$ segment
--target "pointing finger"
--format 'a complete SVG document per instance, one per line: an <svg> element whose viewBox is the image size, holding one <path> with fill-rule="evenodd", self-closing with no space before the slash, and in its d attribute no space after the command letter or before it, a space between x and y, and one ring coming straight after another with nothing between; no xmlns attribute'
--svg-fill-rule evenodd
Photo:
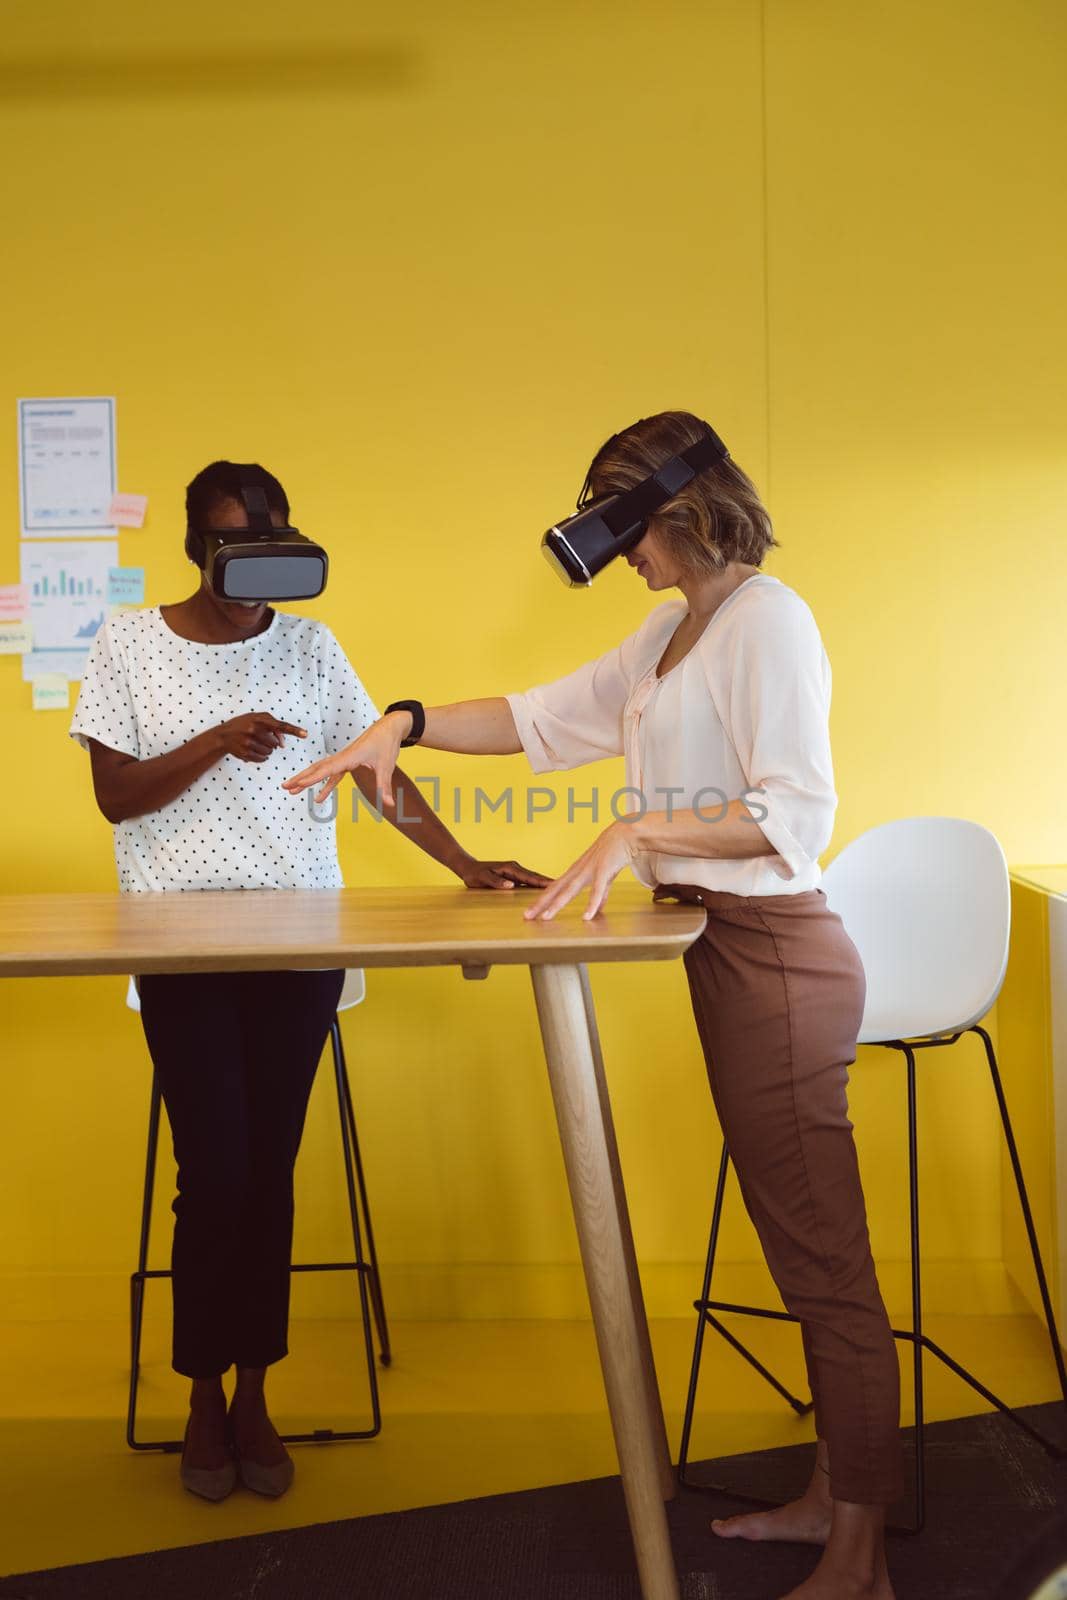
<svg viewBox="0 0 1067 1600"><path fill-rule="evenodd" d="M283 782L282 787L293 793L298 793L318 781L323 776L322 769L325 763L320 761L313 764Z"/></svg>

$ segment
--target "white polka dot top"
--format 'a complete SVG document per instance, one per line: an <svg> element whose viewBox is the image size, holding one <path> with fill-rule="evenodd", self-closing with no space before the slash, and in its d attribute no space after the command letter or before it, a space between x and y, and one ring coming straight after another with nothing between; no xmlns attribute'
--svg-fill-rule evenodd
<svg viewBox="0 0 1067 1600"><path fill-rule="evenodd" d="M296 797L281 789L281 781L352 741L379 715L330 628L312 619L275 612L266 631L229 644L201 644L178 637L155 607L118 614L99 629L90 652L69 733L87 750L89 738L142 761L166 753L206 729L239 715L261 710L308 730L306 740L287 734L285 744L260 764L225 755L168 806L113 826L120 891L343 888L333 822L312 818L308 791ZM325 820L333 804L319 808Z"/></svg>

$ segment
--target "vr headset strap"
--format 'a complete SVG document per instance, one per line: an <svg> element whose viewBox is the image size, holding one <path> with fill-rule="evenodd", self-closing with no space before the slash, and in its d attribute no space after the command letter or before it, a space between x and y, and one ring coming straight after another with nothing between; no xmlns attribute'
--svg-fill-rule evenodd
<svg viewBox="0 0 1067 1600"><path fill-rule="evenodd" d="M248 532L255 534L269 534L274 531L271 521L270 512L266 494L262 486L246 486L241 487L241 496L248 519Z"/></svg>
<svg viewBox="0 0 1067 1600"><path fill-rule="evenodd" d="M710 429L698 441L679 454L668 459L653 475L620 496L604 511L604 522L613 533L620 536L631 531L637 522L644 520L675 496L701 471L728 456L727 448L719 437Z"/></svg>

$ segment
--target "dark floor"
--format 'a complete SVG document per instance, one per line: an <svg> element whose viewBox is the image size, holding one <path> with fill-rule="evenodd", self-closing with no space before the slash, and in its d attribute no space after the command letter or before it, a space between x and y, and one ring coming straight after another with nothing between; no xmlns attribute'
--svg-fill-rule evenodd
<svg viewBox="0 0 1067 1600"><path fill-rule="evenodd" d="M639 1592L619 1479L612 1478L189 1547L141 1556L15 1576L0 1581L2 1600L188 1600L204 1594L218 1600L491 1600L638 1600ZM1067 1560L1067 1463L1054 1460L1008 1420L996 1413L928 1425L926 1432L927 1516L921 1535L894 1534L889 1541L889 1566L897 1600L1030 1600L1044 1577ZM685 1489L668 1509L684 1600L777 1600L811 1572L819 1553L810 1547L717 1541L707 1528L710 1516L752 1507L717 1494ZM788 1499L810 1475L812 1447L807 1445L726 1458L696 1469L737 1489ZM1021 1415L1067 1445L1067 1421L1062 1404L1022 1408ZM911 1507L895 1507L892 1520L910 1520ZM1067 1595L1067 1581L1048 1596Z"/></svg>

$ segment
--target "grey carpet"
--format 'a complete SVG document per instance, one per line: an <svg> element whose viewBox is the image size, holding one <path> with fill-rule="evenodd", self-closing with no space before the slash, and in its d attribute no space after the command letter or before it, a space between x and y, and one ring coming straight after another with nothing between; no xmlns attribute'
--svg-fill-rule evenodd
<svg viewBox="0 0 1067 1600"><path fill-rule="evenodd" d="M640 1600L619 1479L605 1479L338 1522L5 1578L0 1583L2 1600L228 1600L577 1600ZM1067 1560L1067 1464L1053 1459L1004 1417L995 1413L928 1425L926 1430L927 1518L923 1533L890 1537L888 1558L897 1600L1025 1600L1052 1567ZM804 1579L818 1560L818 1551L808 1547L719 1541L707 1529L709 1517L751 1507L742 1500L686 1489L668 1509L684 1600L774 1600ZM729 1483L735 1492L789 1498L810 1475L811 1445L724 1458L693 1470ZM1032 1423L1067 1445L1067 1416L1059 1403L1020 1409ZM900 1521L910 1517L906 1504L892 1513Z"/></svg>

